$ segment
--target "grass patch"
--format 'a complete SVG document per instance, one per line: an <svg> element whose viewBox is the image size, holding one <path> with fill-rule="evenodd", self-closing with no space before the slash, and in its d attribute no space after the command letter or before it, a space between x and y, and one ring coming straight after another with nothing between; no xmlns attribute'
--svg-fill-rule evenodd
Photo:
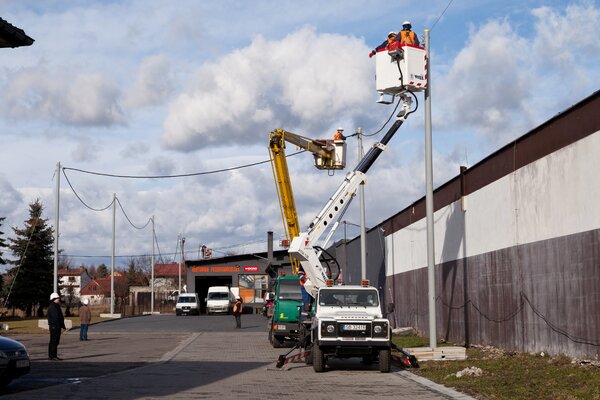
<svg viewBox="0 0 600 400"><path fill-rule="evenodd" d="M48 333L48 330L44 329L38 327L38 320L46 318L9 318L0 318L0 323L9 325L9 331L0 331L0 334L4 335L19 334L39 334ZM72 320L74 330L79 327L79 317L68 317L68 319ZM92 317L92 324L111 319L108 318Z"/></svg>
<svg viewBox="0 0 600 400"><path fill-rule="evenodd" d="M535 355L485 347L485 348L467 348L467 360L424 361L420 362L420 368L408 370L418 375L445 386L450 387L479 399L565 399L600 399L600 363L575 363L568 357L562 356L554 357ZM402 337L395 337L394 342L401 347L429 347L428 338ZM456 373L470 367L476 367L482 370L481 376L469 376L457 377Z"/></svg>

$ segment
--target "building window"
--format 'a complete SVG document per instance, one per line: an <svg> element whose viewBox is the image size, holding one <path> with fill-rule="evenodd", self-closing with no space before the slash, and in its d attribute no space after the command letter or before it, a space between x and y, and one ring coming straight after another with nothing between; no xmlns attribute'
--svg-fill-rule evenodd
<svg viewBox="0 0 600 400"><path fill-rule="evenodd" d="M268 286L268 275L244 275L240 274L238 277L238 285L240 293L244 303L262 303Z"/></svg>

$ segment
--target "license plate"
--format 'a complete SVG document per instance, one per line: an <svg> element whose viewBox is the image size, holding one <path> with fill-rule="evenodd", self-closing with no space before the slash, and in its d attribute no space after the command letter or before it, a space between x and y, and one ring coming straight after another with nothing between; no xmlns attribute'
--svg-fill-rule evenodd
<svg viewBox="0 0 600 400"><path fill-rule="evenodd" d="M28 367L30 364L29 360L17 360L16 362L16 366L17 368L21 368Z"/></svg>
<svg viewBox="0 0 600 400"><path fill-rule="evenodd" d="M342 330L351 331L359 331L366 330L366 325L362 324L361 325L351 324L346 324L342 325Z"/></svg>
<svg viewBox="0 0 600 400"><path fill-rule="evenodd" d="M277 330L286 330L286 325L284 325L278 324L277 326Z"/></svg>

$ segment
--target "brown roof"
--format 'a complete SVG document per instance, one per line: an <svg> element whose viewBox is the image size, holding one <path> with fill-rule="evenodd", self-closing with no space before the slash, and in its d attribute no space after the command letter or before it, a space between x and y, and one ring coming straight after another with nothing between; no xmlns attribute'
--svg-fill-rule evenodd
<svg viewBox="0 0 600 400"><path fill-rule="evenodd" d="M170 263L168 264L155 264L154 269L154 277L179 277L179 264L175 263ZM185 267L182 267L182 274L185 274Z"/></svg>
<svg viewBox="0 0 600 400"><path fill-rule="evenodd" d="M75 269L66 268L60 269L57 271L57 275L60 276L79 276L86 271L84 267L80 267Z"/></svg>
<svg viewBox="0 0 600 400"><path fill-rule="evenodd" d="M91 280L85 287L81 289L81 295L101 295L110 296L111 292L111 276L106 276L108 277L99 278ZM116 292L123 289L125 287L126 281L124 277L119 275L115 274L114 283L114 287Z"/></svg>

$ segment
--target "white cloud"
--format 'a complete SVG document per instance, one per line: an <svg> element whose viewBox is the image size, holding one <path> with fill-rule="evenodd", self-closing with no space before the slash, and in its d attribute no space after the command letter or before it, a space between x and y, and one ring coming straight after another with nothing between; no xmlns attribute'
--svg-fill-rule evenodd
<svg viewBox="0 0 600 400"><path fill-rule="evenodd" d="M136 80L128 95L127 104L131 107L139 107L159 105L166 100L173 90L174 82L171 73L171 65L166 55L156 55L144 59L140 64Z"/></svg>
<svg viewBox="0 0 600 400"><path fill-rule="evenodd" d="M46 120L50 122L60 122L68 125L81 126L109 126L125 123L125 118L119 105L120 91L114 82L99 74L76 74L70 77L59 74L42 66L13 71L10 75L1 99L2 105L2 114L7 118L26 120Z"/></svg>
<svg viewBox="0 0 600 400"><path fill-rule="evenodd" d="M268 41L261 37L255 38L249 46L223 57L218 63L205 65L199 72L190 91L179 96L173 103L164 125L163 143L168 147L187 151L214 145L242 144L263 141L265 133L281 124L291 127L302 125L305 129L323 130L348 114L357 113L371 101L364 95L372 90L371 83L372 75L370 61L363 55L368 51L362 41L347 36L327 34L318 36L312 28L304 28L287 36L280 41Z"/></svg>
<svg viewBox="0 0 600 400"><path fill-rule="evenodd" d="M0 217L6 217L13 214L16 209L22 204L24 200L22 195L14 188L4 175L0 175ZM4 233L7 234L7 229L3 229Z"/></svg>
<svg viewBox="0 0 600 400"><path fill-rule="evenodd" d="M509 135L515 135L515 122L522 124L522 118L527 116L526 107L530 94L529 87L531 80L530 65L527 61L528 50L526 40L518 36L508 21L491 21L479 28L472 30L469 42L458 54L454 60L448 74L440 79L439 98L443 99L439 121L447 127L453 125L465 125L470 126L481 134L494 138L500 143Z"/></svg>

